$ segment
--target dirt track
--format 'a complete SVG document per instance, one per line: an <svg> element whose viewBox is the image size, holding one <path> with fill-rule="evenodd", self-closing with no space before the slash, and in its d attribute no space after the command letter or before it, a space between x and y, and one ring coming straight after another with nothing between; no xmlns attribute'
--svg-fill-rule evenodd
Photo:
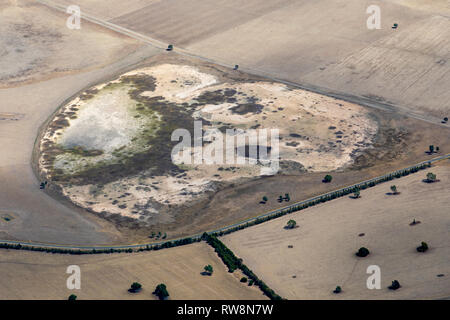
<svg viewBox="0 0 450 320"><path fill-rule="evenodd" d="M130 52L124 49L114 58L119 61L101 69L97 66L92 66L85 70L74 70L63 77L46 81L32 83L19 87L0 90L0 96L5 103L1 107L1 113L20 120L9 121L1 120L1 142L5 152L0 158L0 175L5 187L0 196L1 209L16 214L18 218L7 228L3 228L0 232L2 238L78 244L98 244L116 242L129 242L135 239L145 239L148 235L147 230L140 234L134 230L121 240L119 234L113 225L86 213L65 206L44 194L38 187L38 182L34 176L29 164L34 139L39 127L59 105L82 89L107 79L123 70L129 70L133 64L160 51L152 47L144 47L120 61L119 59ZM264 210L272 209L271 204L263 208L256 207L251 204L264 195L280 190L291 193L293 201L325 191L322 185L317 185L318 174L300 181L295 177L286 177L283 182L269 179L257 189L254 185L247 185L242 188L226 190L214 198L208 206L202 203L188 211L184 211L180 221L178 234L182 236L231 223L244 217L254 216ZM395 115L386 113L392 118L386 126L398 127L398 132L387 133L383 138L390 151L376 149L369 159L358 159L362 168L376 158L378 166L368 171L355 171L350 175L335 173L337 185L350 183L379 174L384 167L379 164L386 160L393 169L427 158L423 153L428 144L434 143L443 146L448 138L448 131L417 122L403 120ZM404 128L414 128L409 137L414 149L407 149L401 133ZM198 215L199 209L213 211L214 219ZM91 25L86 21L84 30L95 33L101 31L99 27L91 29ZM267 16L271 10L270 6L259 12L260 16ZM250 13L258 3L253 1L245 10ZM63 25L66 16L61 14L57 19ZM404 153L400 156L394 147L403 148ZM61 52L61 56L55 55L54 59L64 61L64 56ZM283 77L285 67L278 67L279 73ZM287 8L293 9L289 1L285 1ZM271 63L263 63L268 67L270 72ZM97 233L104 228L108 233ZM211 8L210 14L214 15L215 9ZM417 15L430 14L420 11ZM110 11L110 18L116 15ZM91 53L80 51L81 55ZM123 45L129 45L129 39ZM221 213L227 211L226 217ZM234 204L231 208L230 201Z"/></svg>
<svg viewBox="0 0 450 320"><path fill-rule="evenodd" d="M240 65L242 70L272 78L286 80L323 93L337 94L356 103L365 103L386 110L390 108L436 123L449 112L449 93L446 89L449 81L449 38L450 10L443 0L431 7L424 1L409 3L402 1L318 1L311 3L282 0L268 3L257 0L247 1L245 7L238 1L219 1L213 4L199 0L182 1L152 1L145 6L139 1L134 1L138 10L108 10L104 13L90 1L74 1L87 13L95 12L100 24L114 26L120 32L137 32L142 40L152 42L159 46L172 42L180 53L200 56L228 66ZM365 25L369 15L365 13L368 6L375 4L381 7L382 25L380 30L369 30ZM68 4L66 0L44 0L49 4ZM399 30L390 29L394 22L399 23Z"/></svg>
<svg viewBox="0 0 450 320"><path fill-rule="evenodd" d="M40 127L64 100L86 87L114 74L158 52L153 47L143 47L136 51L139 44L135 43L131 46L129 40L123 41L120 36L114 40L120 48L111 58L109 67L100 68L102 64L87 66L83 65L65 74L52 74L56 78L38 81L33 76L27 80L27 84L19 86L14 81L15 87L0 89L0 98L2 102L0 114L9 114L8 118L0 116L0 143L2 150L0 157L0 179L1 183L0 202L0 211L15 214L16 219L6 226L0 226L0 238L57 243L110 243L121 237L113 225L72 207L68 207L39 190L39 182L36 178L30 164L36 135ZM47 8L34 4L38 7L28 8L30 2L19 1L24 10L33 10L36 20L46 16ZM64 64L66 57L64 50L59 50L52 57L53 61ZM83 31L94 37L99 32L97 28L85 24ZM80 51L78 55L88 61L92 52ZM61 15L54 18L64 26L65 16ZM25 49L31 51L35 48L31 45ZM98 43L100 51L102 45ZM42 15L39 10L45 11Z"/></svg>
<svg viewBox="0 0 450 320"><path fill-rule="evenodd" d="M188 235L231 223L278 206L274 199L280 193L289 192L294 201L426 159L425 151L429 144L441 145L443 152L448 152L449 131L439 121L449 110L449 25L450 9L444 0L431 7L425 0L368 1L348 0L310 2L289 0L263 1L220 0L213 2L201 0L132 0L128 1L56 0L65 4L80 4L84 10L99 18L99 26L83 20L82 31L77 34L64 28L67 15L29 0L11 0L0 3L2 27L0 73L0 211L0 238L66 244L109 244L148 240L148 230L122 229L116 225L51 197L41 190L30 163L37 133L52 113L69 98L89 87L137 67L149 57L177 59L178 55L160 50L170 43L189 60L202 63L196 56L228 66L240 65L240 70L287 82L374 108L373 115L383 128L376 149L356 161L356 170L333 173L334 180L331 186L319 183L323 174L274 178L229 188L188 210L181 210L175 235ZM288 231L281 229L287 221L283 218L230 235L225 241L268 285L287 298L389 298L449 298L448 239L448 191L449 175L448 166L435 169L441 182L432 185L422 184L417 174L397 181L401 194L396 202L385 194L388 184L362 192L362 199L342 199L312 208L297 215L300 228ZM0 252L3 276L0 280L0 299L66 299L70 293L65 286L67 264L79 264L83 271L82 291L77 294L80 299L154 299L150 292L160 282L166 283L173 299L264 299L259 290L240 284L238 274L230 275L211 248L202 243L157 252L104 256L69 256L7 250ZM382 290L369 292L365 287L365 263L378 264L382 267ZM376 3L382 7L382 30L370 31L365 28L367 5ZM352 252L363 243L373 252L364 262L356 261ZM125 291L133 281L141 282L145 289L136 297ZM428 241L432 250L420 256L414 249L422 241ZM385 288L395 277L404 287L393 294ZM200 276L203 265L214 265L214 277ZM256 205L264 194L272 199L264 207ZM345 291L337 297L329 292L340 284ZM407 222L416 217L423 222L411 228ZM400 28L394 32L391 28L392 22L399 22ZM413 116L409 120L398 114Z"/></svg>

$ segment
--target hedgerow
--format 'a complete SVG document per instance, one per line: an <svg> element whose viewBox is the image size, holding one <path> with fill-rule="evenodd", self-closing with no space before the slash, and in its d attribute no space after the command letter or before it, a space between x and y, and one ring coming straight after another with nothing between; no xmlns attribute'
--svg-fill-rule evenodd
<svg viewBox="0 0 450 320"><path fill-rule="evenodd" d="M365 182L361 183L335 191L330 192L321 196L295 204L275 212L235 226L221 229L217 231L210 232L210 234L221 236L234 232L295 212L303 210L312 206L354 193L357 189L365 189L376 186L377 184L381 183L405 176L423 169L431 167L431 161L429 161L407 169L403 169L374 179L369 182ZM195 242L201 241L202 237L198 235L187 238L167 241L159 244L151 244L139 246L132 248L81 249L55 248L48 246L21 244L0 243L0 249L7 249L24 250L63 254L73 254L77 255L84 254L100 254L123 253L127 253L157 250L189 244Z"/></svg>
<svg viewBox="0 0 450 320"><path fill-rule="evenodd" d="M272 300L282 300L282 298L271 289L260 279L244 264L243 265L242 259L237 258L231 250L227 247L218 239L216 235L212 235L204 233L202 237L206 242L214 248L216 252L228 268L229 272L233 272L237 269L240 269L249 279L253 281L254 285L258 286L264 294Z"/></svg>

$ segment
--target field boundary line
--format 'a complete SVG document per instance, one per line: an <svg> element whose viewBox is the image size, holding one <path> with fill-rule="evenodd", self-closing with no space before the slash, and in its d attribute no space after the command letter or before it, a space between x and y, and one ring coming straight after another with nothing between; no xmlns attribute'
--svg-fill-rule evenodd
<svg viewBox="0 0 450 320"><path fill-rule="evenodd" d="M0 240L0 249L21 249L35 251L43 251L57 253L71 253L75 254L98 253L133 252L135 248L138 251L157 250L202 241L205 233L209 235L222 235L238 231L251 226L255 225L295 212L300 211L314 205L336 199L351 193L357 190L369 188L375 186L380 183L411 174L430 167L434 163L448 159L450 159L450 154L446 154L405 168L396 170L387 174L366 180L309 198L265 213L221 228L185 237L153 243L121 245L111 246L76 246L57 244L8 240Z"/></svg>

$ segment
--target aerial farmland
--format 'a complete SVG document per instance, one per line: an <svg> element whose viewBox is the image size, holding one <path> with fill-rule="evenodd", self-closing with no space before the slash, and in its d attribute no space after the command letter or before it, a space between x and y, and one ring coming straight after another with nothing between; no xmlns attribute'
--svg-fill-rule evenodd
<svg viewBox="0 0 450 320"><path fill-rule="evenodd" d="M0 300L267 300L393 300L448 299L450 295L450 213L448 204L450 191L450 3L445 0L388 1L326 0L311 1L215 0L5 0L0 3L0 263L4 275L0 281ZM73 270L74 287L67 280Z"/></svg>

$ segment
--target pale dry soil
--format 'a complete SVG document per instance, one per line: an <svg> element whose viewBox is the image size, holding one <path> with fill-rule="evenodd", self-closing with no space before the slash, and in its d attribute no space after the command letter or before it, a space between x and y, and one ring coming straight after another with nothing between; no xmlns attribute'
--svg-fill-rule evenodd
<svg viewBox="0 0 450 320"><path fill-rule="evenodd" d="M222 299L226 300L261 299L267 299L257 287L250 287L239 282L241 275L236 271L232 274L228 272L224 265L210 246L203 242L159 251L130 254L96 255L72 256L47 254L10 250L0 250L0 262L2 274L0 281L0 299L36 299L40 300L55 299L67 299L70 294L76 294L79 300L88 299L114 299L122 300L133 299L154 300L158 298L151 293L160 282L166 284L171 299L201 300ZM65 272L70 265L78 265L81 270L81 290L68 290L66 284L67 279L70 275ZM133 282L139 282L143 287L141 292L132 294L127 291ZM212 276L205 276L201 274L204 266L209 264L213 266L214 271Z"/></svg>
<svg viewBox="0 0 450 320"><path fill-rule="evenodd" d="M450 297L450 213L448 204L449 198L450 166L448 162L436 167L362 191L360 199L343 198L323 204L222 237L223 242L272 288L283 297L290 299L437 299ZM378 265L381 269L381 290L368 290L365 282L369 276L365 271L369 265ZM434 172L440 181L428 185L422 181L428 171ZM357 258L354 253L363 246L370 250L370 255L365 258ZM419 253L415 250L423 240L431 247L426 253ZM291 230L283 229L289 219L294 219L299 227ZM402 287L395 292L387 289L393 280L398 280ZM392 183L398 186L399 195L388 195ZM342 286L343 292L337 295L332 293L336 286ZM422 223L411 226L413 219Z"/></svg>
<svg viewBox="0 0 450 320"><path fill-rule="evenodd" d="M0 220L0 239L73 244L98 244L115 242L122 237L114 225L78 208L65 205L38 188L40 182L33 171L31 163L33 148L40 127L65 100L87 86L92 86L117 73L124 72L130 66L158 52L152 48L144 47L138 42L89 23L82 23L82 30L69 30L66 26L67 15L59 13L30 0L0 1L0 102L0 143L2 150L0 157L0 217L9 216L14 217L8 221Z"/></svg>
<svg viewBox="0 0 450 320"><path fill-rule="evenodd" d="M239 65L241 69L251 73L259 72L268 76L291 81L328 92L333 91L346 95L351 94L355 100L365 98L390 104L405 113L416 113L435 122L448 114L450 107L449 75L450 29L450 5L448 0L325 0L307 1L285 0L246 0L217 0L213 1L195 0L152 1L130 0L126 4L120 1L66 0L52 0L52 2L78 4L86 11L100 18L191 52L220 62L230 66ZM367 9L372 4L381 8L381 29L371 30L367 28ZM396 29L391 29L394 23L400 26Z"/></svg>
<svg viewBox="0 0 450 320"><path fill-rule="evenodd" d="M74 0L68 4L82 4L82 11L94 8L95 14L105 13L106 18L136 30L190 49L205 56L225 60L229 65L240 64L241 68L259 69L279 78L325 86L328 81L331 88L339 88L379 100L394 102L415 110L430 110L442 117L448 109L448 61L447 12L421 0L414 1L413 9L379 0L383 11L382 30L367 31L365 10L373 1L350 0L303 2L288 0L267 1L259 0L247 1L244 6L241 1L228 1L207 2L202 0L176 1L155 1L131 0L126 2L114 1ZM71 31L64 26L68 15L47 9L30 0L8 0L0 3L4 34L0 48L2 77L0 93L0 144L3 150L0 160L0 211L15 218L0 225L0 238L76 244L95 244L117 242L120 237L114 225L87 213L82 209L64 205L42 191L30 165L31 152L39 127L68 97L129 70L141 60L158 52L150 47L136 50L137 42L84 21L81 32ZM257 181L243 189L230 187L225 193L218 192L210 205L180 211L177 227L182 228L185 235L228 224L276 207L273 201L264 206L256 206L263 195L275 196L280 192L290 192L292 200L299 200L330 189L317 183L324 176L319 173L300 178L293 176L267 180L263 184ZM439 144L444 152L449 132L415 121L401 121L390 113L392 128L408 129L403 137L411 137L411 141L389 140L384 149L374 149L378 166L367 171L332 173L336 180L328 188L351 183L428 158L423 152L431 144ZM148 232L134 229L121 242L147 239ZM393 22L399 22L401 28L395 31L390 28ZM335 71L327 77L317 76L328 71L328 67ZM444 10L446 3L439 1L439 8ZM376 71L372 77L365 72L372 69ZM356 60L361 49L362 60Z"/></svg>
<svg viewBox="0 0 450 320"><path fill-rule="evenodd" d="M0 40L0 88L22 85L31 82L69 74L82 70L90 69L100 66L104 66L114 61L118 54L129 53L140 45L134 40L112 32L89 23L83 23L81 30L72 30L66 27L66 20L68 16L53 10L34 1L26 0L4 0L0 5L0 30L2 30Z"/></svg>
<svg viewBox="0 0 450 320"><path fill-rule="evenodd" d="M210 145L193 147L189 137L188 145L172 155L172 162L183 170L183 174L178 175L161 172L151 173L145 171L104 183L72 183L66 179L54 181L61 186L63 194L79 206L100 213L116 214L153 223L157 220L171 222L174 217L158 215L160 206L184 205L217 190L217 183L237 183L244 178L251 179L266 175L287 174L299 174L303 172L323 172L345 168L352 164L355 157L370 147L378 129L376 121L370 118L368 111L357 105L302 90L294 89L280 83L257 81L234 81L223 76L208 73L190 65L160 64L126 73L114 80L93 87L67 103L55 116L42 138L40 162L41 174L52 180L55 170L69 176L110 163L121 163L126 159L144 151L159 153L158 145L147 144L145 136L155 136L164 124L164 117L156 111L139 112L143 107L133 96L133 85L125 81L131 77L148 77L148 89L143 89L139 96L146 98L160 98L171 104L166 107L192 109L190 121L202 121L205 141L211 141ZM245 144L270 150L266 158L244 154ZM262 129L269 130L267 140L248 140L239 145L239 140ZM228 138L234 139L237 151L232 147L231 165L224 162L229 160L226 142ZM272 160L278 162L278 151L281 163L289 163L289 168L273 168ZM73 147L96 153L88 155L73 152ZM203 164L192 163L194 158L203 153ZM54 146L60 149L54 158L49 158L50 153L55 153ZM275 129L278 133L280 140L271 134ZM172 139L167 135L165 141Z"/></svg>

